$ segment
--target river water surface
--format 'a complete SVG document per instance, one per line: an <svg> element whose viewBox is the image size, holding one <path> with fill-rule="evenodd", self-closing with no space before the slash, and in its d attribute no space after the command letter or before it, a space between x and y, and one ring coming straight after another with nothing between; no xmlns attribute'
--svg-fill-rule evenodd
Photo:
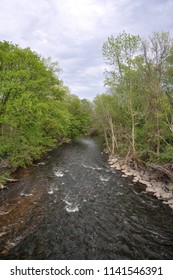
<svg viewBox="0 0 173 280"><path fill-rule="evenodd" d="M132 183L131 178L121 178L121 172L112 169L108 166L105 155L101 153L100 146L94 138L84 138L62 146L50 152L46 158L36 166L18 170L15 175L19 182L9 184L8 189L0 192L0 259L98 259L173 259L173 211L154 197L144 193L145 186Z"/></svg>

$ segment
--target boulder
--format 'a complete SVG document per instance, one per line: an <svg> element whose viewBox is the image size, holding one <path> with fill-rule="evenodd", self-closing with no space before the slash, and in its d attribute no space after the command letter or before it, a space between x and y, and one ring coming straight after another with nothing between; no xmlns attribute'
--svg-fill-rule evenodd
<svg viewBox="0 0 173 280"><path fill-rule="evenodd" d="M150 180L148 172L144 172L144 174L142 176L143 180L147 181L151 181Z"/></svg>
<svg viewBox="0 0 173 280"><path fill-rule="evenodd" d="M111 161L113 163L115 163L119 160L116 158L112 158Z"/></svg>
<svg viewBox="0 0 173 280"><path fill-rule="evenodd" d="M124 173L128 176L133 176L133 172L129 171L127 171Z"/></svg>
<svg viewBox="0 0 173 280"><path fill-rule="evenodd" d="M147 186L146 191L146 192L155 193L156 193L156 191L153 187L149 186Z"/></svg>
<svg viewBox="0 0 173 280"><path fill-rule="evenodd" d="M139 182L145 185L149 182L142 179L139 179Z"/></svg>
<svg viewBox="0 0 173 280"><path fill-rule="evenodd" d="M154 196L156 196L159 200L160 196L160 193L156 191L154 194Z"/></svg>
<svg viewBox="0 0 173 280"><path fill-rule="evenodd" d="M152 184L150 182L146 181L145 185L149 188L153 187L152 186Z"/></svg>
<svg viewBox="0 0 173 280"><path fill-rule="evenodd" d="M117 170L121 170L121 168L119 164L116 164L116 168Z"/></svg>
<svg viewBox="0 0 173 280"><path fill-rule="evenodd" d="M132 181L134 182L138 182L139 180L139 178L138 177L134 177Z"/></svg>
<svg viewBox="0 0 173 280"><path fill-rule="evenodd" d="M168 204L173 206L173 199L169 199L171 200L168 200Z"/></svg>
<svg viewBox="0 0 173 280"><path fill-rule="evenodd" d="M111 168L115 168L117 170L121 170L122 174L122 177L126 178L124 177L132 176L134 177L132 181L135 183L139 182L144 185L146 186L146 188L145 192L151 193L155 196L160 200L162 200L164 204L166 204L173 209L173 185L172 183L168 184L167 185L162 182L156 180L156 176L152 173L151 173L147 170L142 170L140 171L131 169L131 167L125 164L124 165L124 161L114 157L110 157L112 158L109 158L108 162Z"/></svg>
<svg viewBox="0 0 173 280"><path fill-rule="evenodd" d="M0 189L2 190L7 188L7 187L0 183Z"/></svg>
<svg viewBox="0 0 173 280"><path fill-rule="evenodd" d="M173 198L171 193L168 192L168 193L165 192L163 196L162 194L162 199L165 201L171 200Z"/></svg>

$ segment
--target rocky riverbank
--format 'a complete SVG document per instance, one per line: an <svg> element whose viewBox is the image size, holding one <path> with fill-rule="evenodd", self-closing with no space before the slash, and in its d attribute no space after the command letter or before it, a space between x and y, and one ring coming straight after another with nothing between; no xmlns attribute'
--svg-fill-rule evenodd
<svg viewBox="0 0 173 280"><path fill-rule="evenodd" d="M166 204L173 209L173 183L171 183L168 179L166 183L164 180L158 180L157 172L153 172L153 170L146 169L144 170L133 169L132 167L126 164L125 163L123 159L116 158L114 157L115 158L110 158L109 157L108 162L111 168L114 168L121 171L122 173L122 177L129 177L129 176L133 177L132 181L135 183L138 182L145 185L146 186L146 190L145 191L152 194L158 198L158 199L162 200L164 204Z"/></svg>

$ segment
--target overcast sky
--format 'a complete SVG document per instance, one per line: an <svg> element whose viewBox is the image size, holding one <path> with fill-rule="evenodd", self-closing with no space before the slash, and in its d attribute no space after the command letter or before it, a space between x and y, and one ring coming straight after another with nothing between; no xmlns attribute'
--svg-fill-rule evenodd
<svg viewBox="0 0 173 280"><path fill-rule="evenodd" d="M70 87L72 93L77 95L81 98L86 98L92 100L97 94L106 91L103 87L104 76L103 73L105 67L102 58L102 45L110 35L116 36L124 30L128 33L135 35L139 35L146 37L156 31L169 31L173 38L173 0L34 0L0 0L0 41L6 40L18 44L22 47L28 47L45 57L51 57L54 61L58 61L60 66L63 70L61 77L65 84Z"/></svg>

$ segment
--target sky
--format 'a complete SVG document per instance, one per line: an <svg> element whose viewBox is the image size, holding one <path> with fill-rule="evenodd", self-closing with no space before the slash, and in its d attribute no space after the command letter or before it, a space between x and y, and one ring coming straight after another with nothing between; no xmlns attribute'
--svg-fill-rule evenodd
<svg viewBox="0 0 173 280"><path fill-rule="evenodd" d="M72 94L78 95L81 99L85 98L92 100L98 94L105 92L104 83L104 74L105 65L102 56L102 47L107 38L112 35L115 37L124 31L133 35L139 35L143 38L146 38L154 32L169 31L172 38L173 36L173 0L38 0L34 1L30 0L0 0L0 41L9 41L22 47L29 47L34 51L46 58L51 57L53 61L58 61L60 67L63 71L60 77L70 89Z"/></svg>

